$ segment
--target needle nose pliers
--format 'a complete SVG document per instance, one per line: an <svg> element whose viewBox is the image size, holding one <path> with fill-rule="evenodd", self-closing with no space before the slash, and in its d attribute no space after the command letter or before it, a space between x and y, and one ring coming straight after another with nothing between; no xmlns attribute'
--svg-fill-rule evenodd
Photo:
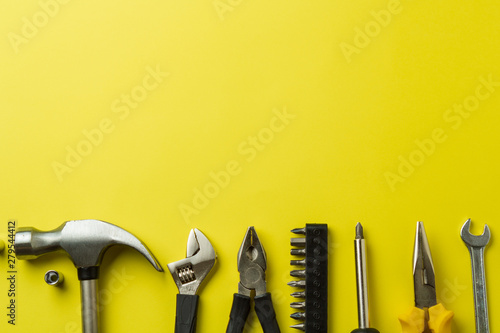
<svg viewBox="0 0 500 333"><path fill-rule="evenodd" d="M238 253L237 263L240 274L240 281L238 285L238 293L234 294L232 307L226 333L241 333L243 329L250 310L251 295L254 290L255 293L254 301L255 303L255 310L261 324L264 333L280 333L270 293L267 292L266 285L265 273L267 266L267 261L266 254L255 231L254 227L249 227L246 233Z"/></svg>
<svg viewBox="0 0 500 333"><path fill-rule="evenodd" d="M451 333L451 320L454 314L446 309L442 304L437 304L434 267L428 242L423 223L418 221L414 248L413 265L414 288L415 296L415 307L408 313L399 317L402 327L402 333Z"/></svg>

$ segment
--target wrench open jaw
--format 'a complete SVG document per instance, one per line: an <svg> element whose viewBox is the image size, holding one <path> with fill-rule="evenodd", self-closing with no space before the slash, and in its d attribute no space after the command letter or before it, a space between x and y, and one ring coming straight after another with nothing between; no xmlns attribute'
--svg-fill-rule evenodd
<svg viewBox="0 0 500 333"><path fill-rule="evenodd" d="M192 229L189 235L187 245L187 253L186 258L169 264L168 265L169 270L179 290L179 294L196 295L200 285L212 269L216 261L216 254L212 245L205 235L199 229Z"/></svg>
<svg viewBox="0 0 500 333"><path fill-rule="evenodd" d="M477 236L470 233L470 227L471 221L469 218L463 226L461 230L461 237L469 250L472 264L473 289L474 295L475 312L476 332L479 333L489 333L488 305L487 300L486 280L485 271L484 252L485 248L489 242L491 235L489 228L486 224L482 235Z"/></svg>
<svg viewBox="0 0 500 333"><path fill-rule="evenodd" d="M468 219L463 226L461 230L461 238L466 244L467 248L474 247L485 247L489 242L491 235L490 230L487 224L485 224L483 234L479 235L473 235L470 231L471 219Z"/></svg>

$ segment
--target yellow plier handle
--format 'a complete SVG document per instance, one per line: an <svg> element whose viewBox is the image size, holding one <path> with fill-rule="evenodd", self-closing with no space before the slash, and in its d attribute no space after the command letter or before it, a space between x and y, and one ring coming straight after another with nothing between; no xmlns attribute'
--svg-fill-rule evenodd
<svg viewBox="0 0 500 333"><path fill-rule="evenodd" d="M453 311L448 311L442 304L438 304L428 309L429 317L428 326L432 333L451 333L451 321L454 315ZM402 326L402 333L420 333L424 332L425 326L426 314L425 310L414 307L409 313L399 316L399 320Z"/></svg>

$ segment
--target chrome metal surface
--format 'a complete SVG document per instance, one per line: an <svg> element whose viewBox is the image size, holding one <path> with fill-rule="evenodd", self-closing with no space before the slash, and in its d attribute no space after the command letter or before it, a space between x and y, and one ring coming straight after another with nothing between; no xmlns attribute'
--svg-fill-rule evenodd
<svg viewBox="0 0 500 333"><path fill-rule="evenodd" d="M306 228L304 227L302 228L296 228L291 230L292 233L304 235L306 234Z"/></svg>
<svg viewBox="0 0 500 333"><path fill-rule="evenodd" d="M299 330L301 331L305 331L306 329L305 323L302 323L298 324L290 326L290 328L294 328Z"/></svg>
<svg viewBox="0 0 500 333"><path fill-rule="evenodd" d="M288 282L288 285L292 287L299 288L305 288L306 286L306 281L304 280L296 280L298 281L294 281Z"/></svg>
<svg viewBox="0 0 500 333"><path fill-rule="evenodd" d="M291 238L290 245L291 243L291 246L301 247L305 247L306 245L306 238L304 237L300 238Z"/></svg>
<svg viewBox="0 0 500 333"><path fill-rule="evenodd" d="M115 225L99 220L75 220L66 222L56 229L49 231L42 231L29 227L19 228L16 233L15 240L15 244L16 256L20 259L34 259L49 252L62 252L68 255L76 267L85 267L100 266L105 250L114 245L125 245L134 248L139 252L159 271L163 271L162 267L145 244L136 237L127 231Z"/></svg>
<svg viewBox="0 0 500 333"><path fill-rule="evenodd" d="M301 291L297 292L293 292L292 294L289 294L293 297L298 298L305 298L305 291Z"/></svg>
<svg viewBox="0 0 500 333"><path fill-rule="evenodd" d="M60 273L54 270L50 270L45 273L44 279L47 284L53 286L58 286L62 284L64 280L62 273Z"/></svg>
<svg viewBox="0 0 500 333"><path fill-rule="evenodd" d="M461 237L469 250L471 258L472 268L473 286L475 310L476 333L490 333L488 313L487 294L485 273L484 252L485 248L489 242L491 234L488 225L485 225L484 230L482 235L477 236L470 233L470 227L471 221L469 218L463 226L461 230Z"/></svg>
<svg viewBox="0 0 500 333"><path fill-rule="evenodd" d="M358 314L358 327L361 329L369 328L369 316L368 293L367 285L366 264L366 257L365 242L363 234L363 228L359 222L356 226L356 238L354 242L355 246L356 277L357 285L357 292Z"/></svg>
<svg viewBox="0 0 500 333"><path fill-rule="evenodd" d="M301 302L294 302L290 303L290 307L294 309L301 309L301 310L305 309L306 305L305 301Z"/></svg>
<svg viewBox="0 0 500 333"><path fill-rule="evenodd" d="M267 289L265 277L265 272L267 268L267 259L265 251L257 235L253 226L248 228L238 253L238 270L240 273L240 281L238 287L238 293L243 295L250 296L252 290L255 290L255 296L265 294Z"/></svg>
<svg viewBox="0 0 500 333"><path fill-rule="evenodd" d="M80 280L81 297L82 325L83 333L97 333L99 330L99 322L98 293L98 285L97 280Z"/></svg>
<svg viewBox="0 0 500 333"><path fill-rule="evenodd" d="M414 295L415 293L415 306L421 309L429 308L437 304L435 282L435 273L431 254L424 226L422 222L417 222L413 261Z"/></svg>
<svg viewBox="0 0 500 333"><path fill-rule="evenodd" d="M209 273L215 264L216 260L216 254L212 245L206 236L199 229L192 229L189 234L186 253L187 257L181 260L168 264L168 268L179 290L179 294L184 294L195 295L197 292L202 282Z"/></svg>
<svg viewBox="0 0 500 333"><path fill-rule="evenodd" d="M292 270L290 273L291 276L294 277L305 278L306 276L306 271L304 270Z"/></svg>

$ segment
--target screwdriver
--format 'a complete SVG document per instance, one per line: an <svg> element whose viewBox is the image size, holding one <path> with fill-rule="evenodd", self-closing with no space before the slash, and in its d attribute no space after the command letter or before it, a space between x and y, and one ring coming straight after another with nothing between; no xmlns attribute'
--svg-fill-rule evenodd
<svg viewBox="0 0 500 333"><path fill-rule="evenodd" d="M352 331L351 333L379 333L378 330L369 327L369 318L368 295L367 285L366 264L366 258L365 241L363 233L363 226L358 222L356 226L355 250L356 272L358 304L358 328Z"/></svg>

